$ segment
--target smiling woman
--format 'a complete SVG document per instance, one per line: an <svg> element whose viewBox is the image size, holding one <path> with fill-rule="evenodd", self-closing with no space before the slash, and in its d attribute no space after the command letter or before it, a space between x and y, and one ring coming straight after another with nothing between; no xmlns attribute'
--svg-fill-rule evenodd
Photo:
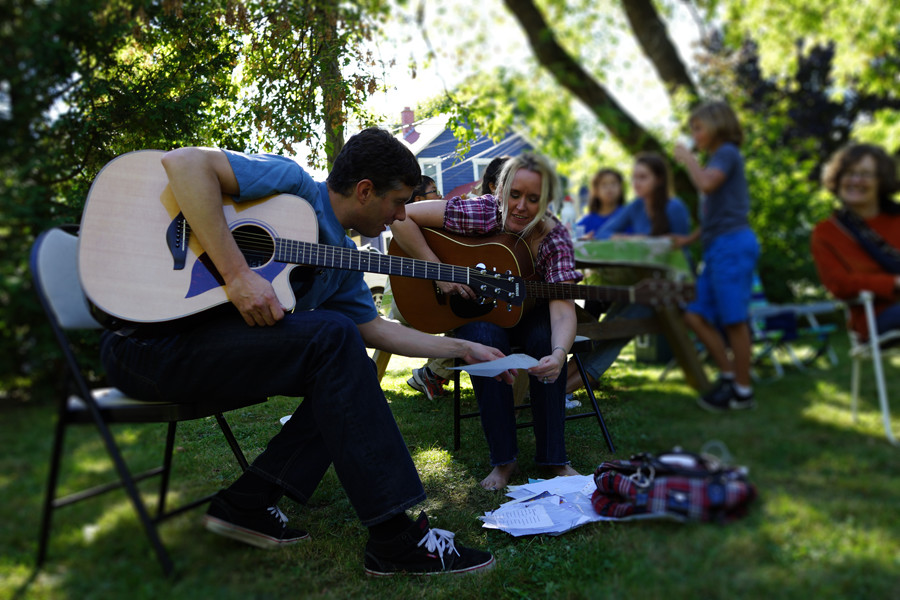
<svg viewBox="0 0 900 600"><path fill-rule="evenodd" d="M810 239L813 256L822 283L835 297L845 300L856 298L864 289L875 294L876 325L880 333L900 327L900 205L893 198L899 188L895 162L881 147L865 144L854 144L838 152L827 165L822 178L825 187L837 195L840 205L833 215L816 226ZM864 339L868 336L862 306L852 306L850 326Z"/></svg>
<svg viewBox="0 0 900 600"><path fill-rule="evenodd" d="M422 227L441 228L451 233L474 237L503 232L517 236L527 243L535 262L535 273L545 283L576 283L583 277L574 268L573 243L566 228L548 209L549 203L561 196L559 181L549 161L540 155L524 154L506 160L497 181L496 196L489 194L470 199L455 197L449 200L415 202L407 207L407 219L392 226L394 238L410 257L441 262L423 236ZM565 378L560 376L574 338L576 322L574 304L572 300L551 300L525 314L517 324L506 328L492 322L476 321L466 323L454 331L455 337L491 345L508 354L514 346L537 359L539 363L528 370L531 402L535 424L536 452L535 462L546 467L550 475L576 475L569 463L564 440ZM517 467L517 448L513 393L511 386L488 377L472 377L493 469L480 485L487 489L504 489ZM443 296L457 296L464 301L479 302L479 297L469 286L448 282L435 282Z"/></svg>

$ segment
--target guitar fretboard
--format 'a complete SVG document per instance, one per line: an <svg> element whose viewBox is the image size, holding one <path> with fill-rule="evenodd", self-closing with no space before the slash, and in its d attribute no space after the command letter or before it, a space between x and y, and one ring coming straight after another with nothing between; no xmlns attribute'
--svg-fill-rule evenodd
<svg viewBox="0 0 900 600"><path fill-rule="evenodd" d="M600 301L626 301L631 303L635 302L634 288L625 286L594 286L570 284L555 284L539 282L525 281L526 297L552 299L580 299Z"/></svg>
<svg viewBox="0 0 900 600"><path fill-rule="evenodd" d="M382 254L308 242L275 238L275 260L280 262L376 273L465 284L477 291L519 305L522 300L517 277L498 274L471 268L423 260Z"/></svg>

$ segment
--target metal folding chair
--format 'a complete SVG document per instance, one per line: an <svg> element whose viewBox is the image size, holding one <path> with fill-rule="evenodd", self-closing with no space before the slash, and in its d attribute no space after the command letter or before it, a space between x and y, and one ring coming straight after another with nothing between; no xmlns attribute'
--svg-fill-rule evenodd
<svg viewBox="0 0 900 600"><path fill-rule="evenodd" d="M861 364L863 360L871 360L873 364L879 402L886 436L891 444L899 445L892 431L889 403L884 373L884 356L900 355L900 331L894 330L879 335L875 324L874 295L872 291L864 291L855 299L844 304L849 321L849 306L853 304L861 304L865 312L867 328L867 339L863 339L851 328L847 327L850 338L850 357L852 361L851 380L851 409L854 422L858 420L858 404Z"/></svg>
<svg viewBox="0 0 900 600"><path fill-rule="evenodd" d="M147 402L128 397L117 388L92 389L78 353L68 336L72 331L101 328L91 314L78 277L78 246L77 227L50 229L39 236L32 249L30 263L34 286L64 358L71 395L64 393L58 400L58 415L51 455L46 494L43 506L36 565L41 566L46 560L53 510L123 487L130 499L161 565L167 575L173 572L173 563L160 538L157 526L160 522L206 503L212 494L170 510L166 507L177 423L181 421L214 417L242 469L248 464L223 414L228 411L265 402L267 398L249 398L227 401L216 398L199 398L190 403ZM115 481L60 497L56 497L66 429L75 424L93 424L96 428L119 477ZM162 466L137 474L131 472L109 427L113 423L168 423ZM137 487L137 482L159 475L158 503L152 516Z"/></svg>

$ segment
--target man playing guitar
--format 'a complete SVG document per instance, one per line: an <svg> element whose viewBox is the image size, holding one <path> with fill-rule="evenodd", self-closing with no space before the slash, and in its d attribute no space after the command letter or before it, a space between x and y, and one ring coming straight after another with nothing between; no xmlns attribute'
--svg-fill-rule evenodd
<svg viewBox="0 0 900 600"><path fill-rule="evenodd" d="M419 333L379 317L360 271L316 269L304 279L291 280L298 306L286 313L270 282L250 268L223 216L223 194L232 196L237 203L280 193L304 197L316 210L319 243L346 248L355 247L344 231L351 228L372 237L396 220L405 219L405 202L422 175L415 157L385 130L370 128L350 138L338 156L326 182L316 182L292 159L271 155L249 155L207 148L182 148L163 154L162 163L177 204L197 241L218 272L234 311L227 303L177 328L148 326L128 335L105 332L101 352L111 383L141 400L189 399L197 395L240 396L281 395L304 398L292 416L245 473L213 499L204 521L208 530L262 547L275 547L307 538L307 532L289 527L276 504L283 494L305 504L332 463L362 524L370 528L364 565L368 575L417 574L476 571L492 567L495 561L491 553L454 545L452 533L431 529L423 512L416 523L404 512L425 499L424 489L378 382L366 345L397 354L425 357L456 357L470 363L502 358L500 350L474 342Z"/></svg>

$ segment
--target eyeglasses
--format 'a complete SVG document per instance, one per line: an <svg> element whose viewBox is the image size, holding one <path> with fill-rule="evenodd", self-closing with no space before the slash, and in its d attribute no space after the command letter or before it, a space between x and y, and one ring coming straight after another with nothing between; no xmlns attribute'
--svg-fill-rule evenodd
<svg viewBox="0 0 900 600"><path fill-rule="evenodd" d="M442 195L440 191L436 189L432 190L430 190L425 192L425 195L426 199L429 195L433 194L437 196L438 198L442 197Z"/></svg>
<svg viewBox="0 0 900 600"><path fill-rule="evenodd" d="M871 180L875 180L877 177L877 173L872 171L863 171L849 170L842 175L848 179L855 178L868 181Z"/></svg>

